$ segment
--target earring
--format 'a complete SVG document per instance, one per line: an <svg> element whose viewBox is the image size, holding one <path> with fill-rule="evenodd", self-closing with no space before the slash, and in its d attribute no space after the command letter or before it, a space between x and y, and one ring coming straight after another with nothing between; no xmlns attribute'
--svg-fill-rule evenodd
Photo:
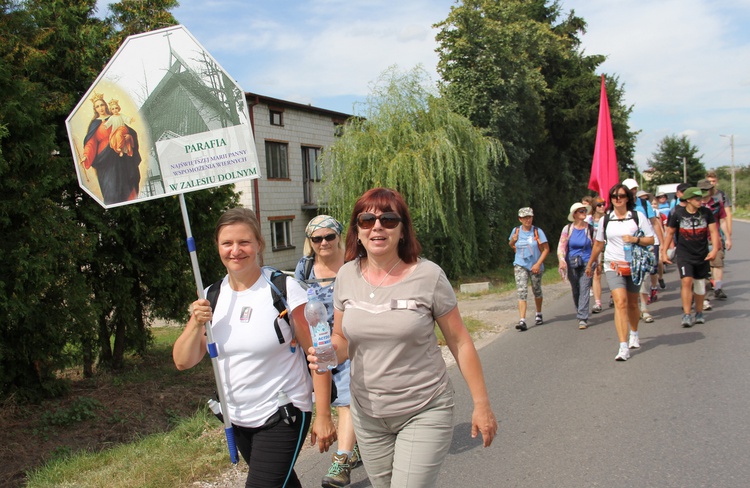
<svg viewBox="0 0 750 488"><path fill-rule="evenodd" d="M357 241L357 245L362 245L362 243L360 239L358 237Z"/></svg>

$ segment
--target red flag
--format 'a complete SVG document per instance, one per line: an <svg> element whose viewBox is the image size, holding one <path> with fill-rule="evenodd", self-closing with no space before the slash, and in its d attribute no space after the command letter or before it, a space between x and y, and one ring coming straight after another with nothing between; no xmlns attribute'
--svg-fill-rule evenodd
<svg viewBox="0 0 750 488"><path fill-rule="evenodd" d="M601 77L601 85L600 106L595 147L594 152L589 183L588 188L598 193L609 204L609 189L619 182L619 172L616 157L614 141L609 108L605 86L605 78L603 74Z"/></svg>

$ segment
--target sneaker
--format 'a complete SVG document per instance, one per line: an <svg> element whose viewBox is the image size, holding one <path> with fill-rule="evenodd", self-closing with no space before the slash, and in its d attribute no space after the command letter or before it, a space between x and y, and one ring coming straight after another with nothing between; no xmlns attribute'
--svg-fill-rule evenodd
<svg viewBox="0 0 750 488"><path fill-rule="evenodd" d="M325 488L341 488L350 484L350 468L348 456L345 454L333 454L332 463L326 475L322 478L322 482L321 486Z"/></svg>
<svg viewBox="0 0 750 488"><path fill-rule="evenodd" d="M663 278L659 278L658 280L659 286L661 289L665 289L666 287L666 286L665 282Z"/></svg>
<svg viewBox="0 0 750 488"><path fill-rule="evenodd" d="M708 311L712 310L712 306L709 300L705 299L704 300L703 305L703 309L704 311Z"/></svg>
<svg viewBox="0 0 750 488"><path fill-rule="evenodd" d="M654 322L654 318L650 315L650 313L646 311L642 311L641 313L641 317L645 323L652 323Z"/></svg>
<svg viewBox="0 0 750 488"><path fill-rule="evenodd" d="M657 289L658 288L651 288L649 298L649 302L655 302L658 300Z"/></svg>
<svg viewBox="0 0 750 488"><path fill-rule="evenodd" d="M616 361L627 361L630 357L630 353L628 348L626 347L620 347L619 351L616 357L615 358Z"/></svg>
<svg viewBox="0 0 750 488"><path fill-rule="evenodd" d="M521 331L526 331L528 327L527 326L525 321L524 320L520 320L518 324L514 327L518 330Z"/></svg>
<svg viewBox="0 0 750 488"><path fill-rule="evenodd" d="M361 456L359 451L358 444L357 445L356 441L353 449L353 453L349 459L350 469L353 469L359 466L362 462Z"/></svg>
<svg viewBox="0 0 750 488"><path fill-rule="evenodd" d="M692 318L690 314L683 314L681 322L682 327L687 328L689 328L693 326L693 322Z"/></svg>
<svg viewBox="0 0 750 488"><path fill-rule="evenodd" d="M543 323L543 317L541 313L537 314L536 315L535 320L535 324L538 325L542 325Z"/></svg>
<svg viewBox="0 0 750 488"><path fill-rule="evenodd" d="M587 329L587 321L585 320L579 320L578 323L578 328L581 330Z"/></svg>
<svg viewBox="0 0 750 488"><path fill-rule="evenodd" d="M727 295L723 292L723 289L715 289L714 292L714 297L719 300L725 300L727 299Z"/></svg>
<svg viewBox="0 0 750 488"><path fill-rule="evenodd" d="M629 337L629 349L636 349L640 348L639 337L635 335L631 334Z"/></svg>
<svg viewBox="0 0 750 488"><path fill-rule="evenodd" d="M592 308L592 313L599 313L602 311L602 307L601 304L595 304Z"/></svg>
<svg viewBox="0 0 750 488"><path fill-rule="evenodd" d="M697 324L705 324L705 319L702 312L697 312L695 315L694 323Z"/></svg>
<svg viewBox="0 0 750 488"><path fill-rule="evenodd" d="M614 302L612 297L610 297L609 304L608 303L609 308L613 308L614 306Z"/></svg>

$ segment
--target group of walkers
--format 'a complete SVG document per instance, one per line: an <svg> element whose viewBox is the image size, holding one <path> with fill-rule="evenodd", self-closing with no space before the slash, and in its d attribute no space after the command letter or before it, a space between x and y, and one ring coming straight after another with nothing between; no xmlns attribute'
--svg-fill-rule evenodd
<svg viewBox="0 0 750 488"><path fill-rule="evenodd" d="M247 208L230 209L219 218L214 235L220 258L226 269L214 307L207 298L192 302L189 321L174 346L173 357L178 370L194 367L205 355L208 347L218 359L218 374L224 391L238 449L249 466L246 487L301 487L293 467L309 429L321 452L328 451L338 438L338 444L331 467L321 481L323 487L341 487L350 484L350 471L361 459L373 487L433 487L451 443L454 423L454 391L433 327L437 323L470 391L474 409L471 420L471 437L482 436L482 445L490 446L498 427L490 402L478 353L458 311L456 294L441 267L419 255L421 251L406 202L396 190L376 187L362 194L353 207L345 243L342 239L343 226L331 216L320 215L311 220L306 229L305 253L293 276L283 279L285 309L278 311L273 302L279 291L261 263L264 243L257 217ZM317 371L317 358L305 317L306 286L326 304L339 366L332 373ZM338 409L338 427L332 424L331 405ZM313 384L317 415L311 425ZM214 344L207 345L206 326L209 322ZM331 403L331 385L337 393Z"/></svg>
<svg viewBox="0 0 750 488"><path fill-rule="evenodd" d="M558 269L562 278L570 283L578 328L588 329L589 314L603 311L601 277L604 272L611 295L609 305L614 308L614 319L619 345L616 361L629 360L631 350L640 348L638 329L639 322L652 323L654 319L647 306L658 299L658 289L667 287L663 277L664 266L676 263L680 282L682 309L681 326L688 327L705 323L704 311L712 308L709 296L722 301L727 298L723 288L724 253L731 248L731 200L716 187L717 177L713 171L696 186L679 184L675 200L670 204L666 194L651 195L639 189L636 180L627 179L611 188L605 199L587 197L571 206L567 225L562 229L557 249ZM544 232L533 224L533 209L524 206L518 214L521 225L511 231L508 242L514 250L514 272L518 296L519 321L516 330L527 331L526 316L528 286L530 282L536 305L536 325L543 324L542 306L543 298L541 283L545 260L550 248ZM713 295L708 294L708 287L713 287Z"/></svg>

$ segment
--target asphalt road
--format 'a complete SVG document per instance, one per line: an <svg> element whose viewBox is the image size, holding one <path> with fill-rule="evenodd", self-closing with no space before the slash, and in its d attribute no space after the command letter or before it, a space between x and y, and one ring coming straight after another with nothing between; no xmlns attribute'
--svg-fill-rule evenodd
<svg viewBox="0 0 750 488"><path fill-rule="evenodd" d="M456 427L450 452L441 470L438 487L660 487L750 487L750 371L747 354L750 350L750 250L750 223L734 223L734 249L727 255L725 277L726 302L713 301L714 309L706 313L707 323L690 329L680 327L679 281L674 266L666 273L667 288L649 309L657 321L640 325L641 346L626 363L613 361L618 349L611 308L593 316L588 330L578 331L572 301L566 296L546 302L544 312L546 323L521 333L511 329L499 334L480 351L493 406L500 421L499 433L491 447L483 449L479 440L470 438L471 400L464 382L456 368L451 368L457 403ZM330 455L306 448L295 468L306 487L318 486L330 463ZM362 467L354 469L351 488L371 487Z"/></svg>

